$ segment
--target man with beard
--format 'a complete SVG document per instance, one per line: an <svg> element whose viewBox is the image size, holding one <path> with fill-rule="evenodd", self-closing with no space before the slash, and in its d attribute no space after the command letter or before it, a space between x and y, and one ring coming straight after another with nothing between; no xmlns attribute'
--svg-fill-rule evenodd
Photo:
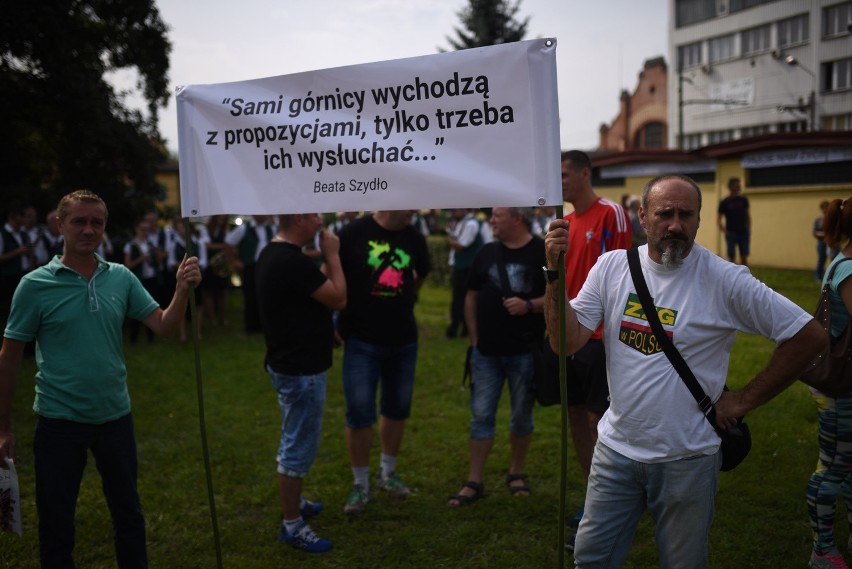
<svg viewBox="0 0 852 569"><path fill-rule="evenodd" d="M720 439L654 338L641 308L624 251L612 251L601 256L576 298L566 304L566 353L575 353L602 322L611 405L600 421L588 484L584 515L576 537L575 562L578 568L620 567L628 555L634 530L643 512L648 509L657 525L656 540L662 568L687 567L699 569L707 566L708 535L713 516L717 476L721 464ZM718 427L726 429L751 410L768 401L792 383L826 343L824 332L809 314L753 277L747 268L729 263L694 242L700 222L701 190L689 177L672 175L653 178L643 189L640 219L649 243L639 248L640 265L666 331L710 398L714 401ZM743 389L723 392L731 349L737 331L761 335L777 343L768 365L751 380L736 379ZM555 220L546 238L548 268L557 267L560 252L568 248L567 222ZM566 293L549 281L544 309L552 348L558 349L558 295Z"/></svg>

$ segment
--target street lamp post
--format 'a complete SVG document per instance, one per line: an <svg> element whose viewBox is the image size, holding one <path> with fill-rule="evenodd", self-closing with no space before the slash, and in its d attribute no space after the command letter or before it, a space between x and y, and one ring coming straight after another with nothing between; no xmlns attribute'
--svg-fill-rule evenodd
<svg viewBox="0 0 852 569"><path fill-rule="evenodd" d="M683 134L684 120L684 111L683 86L684 78L682 69L679 68L678 73L678 142L677 146L678 150L683 150L684 132Z"/></svg>
<svg viewBox="0 0 852 569"><path fill-rule="evenodd" d="M813 87L808 97L809 123L809 131L813 132L817 130L816 125L816 103L817 77L815 73L805 66L793 55L788 55L784 58L784 62L788 65L798 67L810 75L813 81Z"/></svg>

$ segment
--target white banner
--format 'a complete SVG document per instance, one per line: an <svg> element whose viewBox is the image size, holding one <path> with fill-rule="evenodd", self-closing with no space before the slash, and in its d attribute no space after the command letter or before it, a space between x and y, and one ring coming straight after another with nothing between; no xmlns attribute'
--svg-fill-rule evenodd
<svg viewBox="0 0 852 569"><path fill-rule="evenodd" d="M222 214L268 214L436 208L561 205L559 126L554 39L541 39L460 51L230 83L178 87L177 102L182 215L188 217Z"/></svg>

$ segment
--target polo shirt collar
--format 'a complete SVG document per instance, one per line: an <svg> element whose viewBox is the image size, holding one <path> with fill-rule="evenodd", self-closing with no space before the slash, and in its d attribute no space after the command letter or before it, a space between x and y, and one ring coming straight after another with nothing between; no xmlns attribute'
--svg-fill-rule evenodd
<svg viewBox="0 0 852 569"><path fill-rule="evenodd" d="M50 261L47 266L47 268L54 276L61 270L65 270L70 271L76 274L77 272L65 265L61 261L61 255L55 255ZM96 253L95 254L98 264L95 274L97 274L102 271L108 270L109 266L109 263Z"/></svg>

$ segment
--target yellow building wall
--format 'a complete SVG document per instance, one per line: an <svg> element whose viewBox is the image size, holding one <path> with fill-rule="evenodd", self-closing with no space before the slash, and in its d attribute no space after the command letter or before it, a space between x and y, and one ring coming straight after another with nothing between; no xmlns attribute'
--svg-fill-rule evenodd
<svg viewBox="0 0 852 569"><path fill-rule="evenodd" d="M852 185L839 189L835 186L829 187L814 187L803 190L791 190L784 188L771 189L767 188L748 193L752 215L752 252L753 264L780 268L811 269L815 268L816 256L816 241L811 234L814 221L820 215L819 204L822 200L844 199L852 195Z"/></svg>
<svg viewBox="0 0 852 569"><path fill-rule="evenodd" d="M166 188L166 196L164 200L158 203L158 208L162 210L168 208L178 210L180 203L180 195L179 174L177 169L169 170L159 170L155 175L155 180Z"/></svg>

